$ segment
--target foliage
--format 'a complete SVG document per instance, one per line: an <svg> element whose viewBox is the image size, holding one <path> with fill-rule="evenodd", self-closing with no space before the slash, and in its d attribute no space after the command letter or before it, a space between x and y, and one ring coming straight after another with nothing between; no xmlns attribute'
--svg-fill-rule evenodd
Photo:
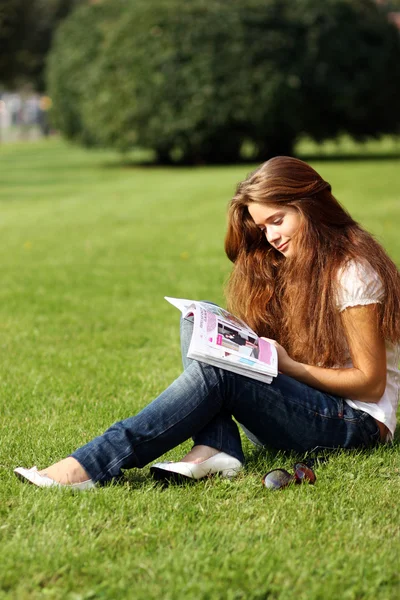
<svg viewBox="0 0 400 600"><path fill-rule="evenodd" d="M113 2L107 2L79 7L62 25L56 33L53 44L53 49L48 58L47 82L53 103L52 116L52 122L67 138L78 140L86 144L95 144L98 137L99 130L90 131L87 126L82 107L86 98L86 110L90 113L95 99L87 98L89 81L95 69L94 64L104 50L103 45L105 36L112 28L113 23L124 7L124 0L113 0Z"/></svg>
<svg viewBox="0 0 400 600"><path fill-rule="evenodd" d="M400 114L398 109L400 98L400 37L396 27L389 23L385 13L370 0L327 0L322 3L316 3L311 0L304 0L296 5L297 10L301 7L303 17L294 10L292 17L301 19L307 30L307 52L301 63L302 95L310 100L304 114L304 130L319 141L336 135L340 132L346 132L358 139L399 130Z"/></svg>
<svg viewBox="0 0 400 600"><path fill-rule="evenodd" d="M382 7L389 11L399 11L400 9L400 0L381 0L380 4L384 6Z"/></svg>
<svg viewBox="0 0 400 600"><path fill-rule="evenodd" d="M81 0L0 0L0 84L4 86L18 86L28 83L38 90L43 92L44 86L44 67L46 56L50 47L53 34L57 26Z"/></svg>
<svg viewBox="0 0 400 600"><path fill-rule="evenodd" d="M191 163L233 161L238 159L245 143L253 150L253 156L262 159L275 154L291 154L297 137L304 131L318 141L345 131L360 138L394 131L400 124L400 39L396 29L372 0L327 0L320 4L312 0L193 0L186 2L179 0L131 0L118 5L117 12L106 2L75 13L61 26L52 55L49 73L50 92L54 97L58 125L66 136L127 151L135 145L155 149L160 163L173 160ZM74 118L63 124L63 101L72 98Z"/></svg>
<svg viewBox="0 0 400 600"><path fill-rule="evenodd" d="M0 314L1 331L0 506L0 600L211 600L399 600L400 505L399 434L391 445L364 452L351 451L332 455L329 461L318 466L316 486L297 486L269 494L261 485L262 474L275 467L291 468L296 457L273 451L259 453L244 440L247 462L244 474L232 482L214 478L184 487L172 486L164 491L153 484L148 469L128 471L125 482L79 494L67 490L39 489L18 482L11 470L18 465L45 467L98 434L115 421L136 413L180 373L178 312L163 300L164 295L205 298L222 304L222 285L230 267L223 253L226 204L237 182L244 177L249 166L191 169L123 168L114 153L102 151L88 152L52 139L39 143L21 143L0 146L0 204L2 209L0 258L2 266ZM400 262L398 157L386 160L312 162L348 209L386 244L395 260ZM165 455L165 460L178 460L191 445L189 441Z"/></svg>

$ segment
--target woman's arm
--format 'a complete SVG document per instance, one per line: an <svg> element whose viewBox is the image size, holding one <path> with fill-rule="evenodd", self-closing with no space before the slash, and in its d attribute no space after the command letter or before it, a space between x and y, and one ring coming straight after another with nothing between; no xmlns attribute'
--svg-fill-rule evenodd
<svg viewBox="0 0 400 600"><path fill-rule="evenodd" d="M278 352L278 358L279 370L283 373L320 390L354 400L359 399L368 402L377 402L383 394L386 386L386 355L385 342L379 330L377 308L377 304L352 307L341 312L342 320L353 364L353 368L341 368L337 369L317 367L297 362L290 358L284 348L275 342Z"/></svg>

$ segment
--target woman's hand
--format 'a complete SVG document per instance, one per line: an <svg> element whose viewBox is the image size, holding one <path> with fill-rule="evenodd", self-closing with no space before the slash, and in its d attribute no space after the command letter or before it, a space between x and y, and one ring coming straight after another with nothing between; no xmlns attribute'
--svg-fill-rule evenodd
<svg viewBox="0 0 400 600"><path fill-rule="evenodd" d="M279 372L284 373L282 374L290 375L291 372L296 363L288 354L286 350L275 340L265 337L261 338L271 343L277 349L278 359L278 368Z"/></svg>

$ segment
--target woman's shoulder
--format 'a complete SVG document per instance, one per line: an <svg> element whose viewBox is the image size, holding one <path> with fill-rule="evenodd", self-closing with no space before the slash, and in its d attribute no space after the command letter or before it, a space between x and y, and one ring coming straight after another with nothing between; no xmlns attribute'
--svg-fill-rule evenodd
<svg viewBox="0 0 400 600"><path fill-rule="evenodd" d="M352 306L372 304L382 302L384 295L384 286L378 274L367 260L363 259L350 259L338 269L337 276L336 305L339 311Z"/></svg>

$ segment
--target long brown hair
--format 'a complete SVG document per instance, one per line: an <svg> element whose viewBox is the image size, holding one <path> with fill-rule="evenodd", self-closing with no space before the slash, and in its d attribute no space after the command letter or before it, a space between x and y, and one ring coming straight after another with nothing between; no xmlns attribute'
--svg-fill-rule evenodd
<svg viewBox="0 0 400 600"><path fill-rule="evenodd" d="M342 322L335 303L338 270L350 260L368 262L380 277L384 288L384 302L378 306L380 329L385 339L395 342L400 341L400 276L397 268L377 241L357 223L332 195L330 186L312 167L298 159L282 156L275 157L264 163L239 184L229 207L225 250L234 267L226 289L228 308L248 323L258 334L275 339L284 346L292 358L312 364L328 366L343 365L346 359L346 344ZM247 207L251 202L295 207L302 216L300 227L295 237L296 250L294 258L286 258L268 243L265 236L252 220Z"/></svg>

